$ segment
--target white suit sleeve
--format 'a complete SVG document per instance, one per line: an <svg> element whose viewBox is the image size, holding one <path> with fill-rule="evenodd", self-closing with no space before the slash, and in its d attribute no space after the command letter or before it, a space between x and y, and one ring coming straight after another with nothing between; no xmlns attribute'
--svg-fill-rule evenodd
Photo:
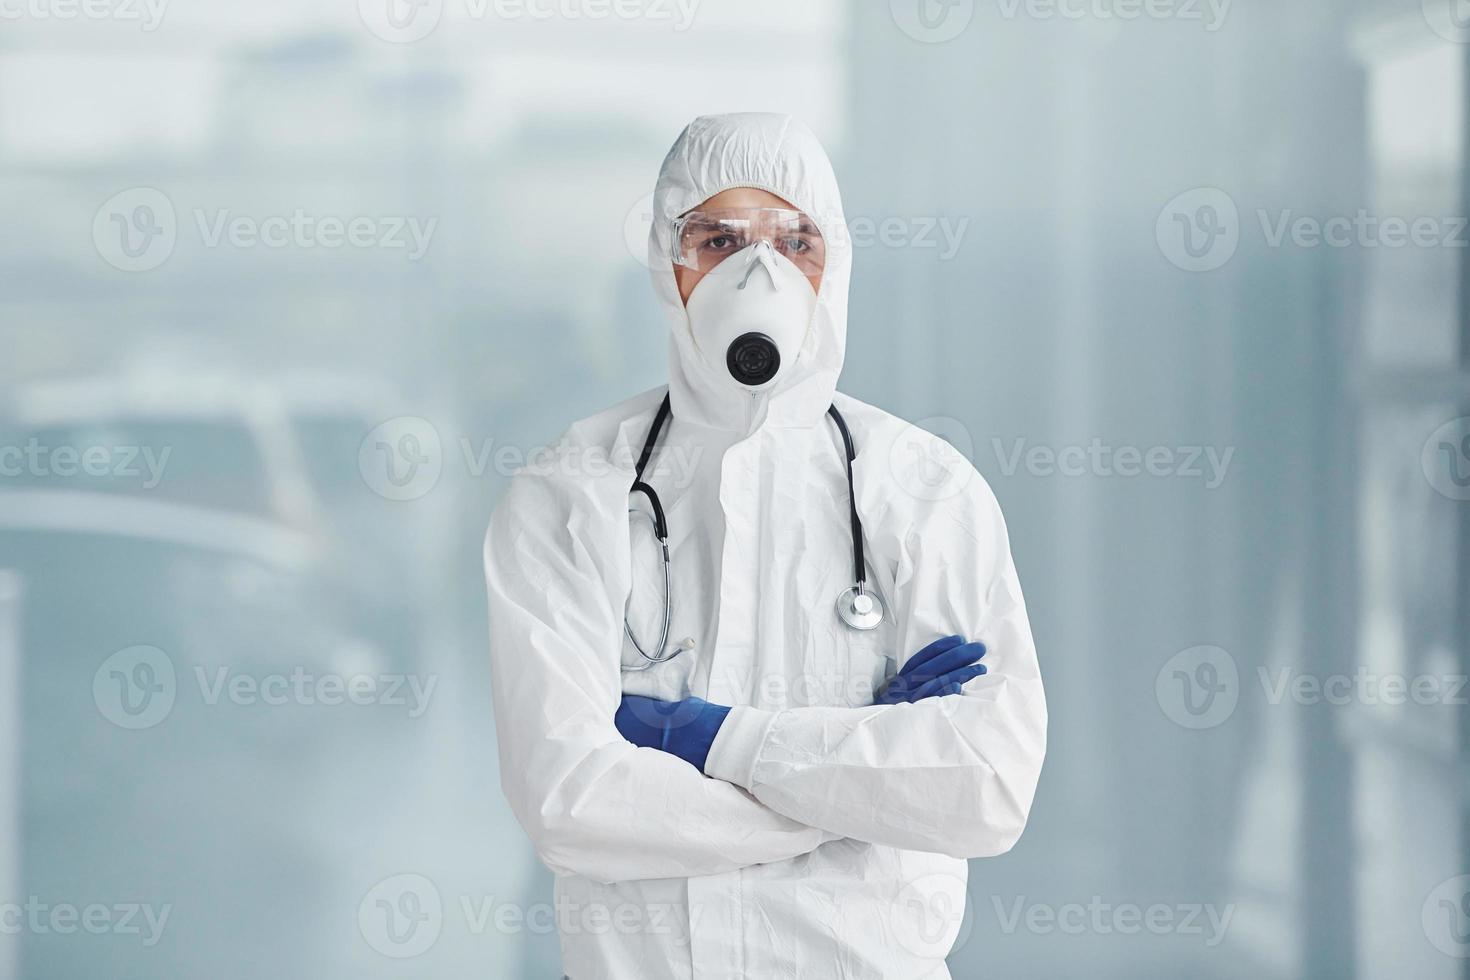
<svg viewBox="0 0 1470 980"><path fill-rule="evenodd" d="M588 519L585 509L566 505L566 488L532 477L517 477L492 519L485 547L492 653L492 672L502 785L513 811L548 867L605 882L712 874L807 853L833 836L771 811L729 783L711 779L671 754L631 745L615 729L613 719L621 698L620 667L622 614L609 595L607 565L616 551L611 540L595 540L606 520ZM625 503L620 501L612 514L623 518ZM625 539L626 523L614 522Z"/></svg>
<svg viewBox="0 0 1470 980"><path fill-rule="evenodd" d="M955 499L925 504L901 527L877 534L877 542L895 566L896 611L905 657L945 634L985 642L988 673L969 682L961 693L886 707L802 707L775 712L735 706L716 739L705 768L709 774L749 789L762 803L792 819L863 841L966 858L1003 854L1017 841L1027 821L1045 750L1047 716L1035 649L999 506L982 479L976 473Z"/></svg>

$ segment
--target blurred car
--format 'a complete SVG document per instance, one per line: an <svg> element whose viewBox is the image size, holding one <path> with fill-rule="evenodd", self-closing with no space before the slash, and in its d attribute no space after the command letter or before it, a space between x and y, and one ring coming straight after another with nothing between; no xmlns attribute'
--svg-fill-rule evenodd
<svg viewBox="0 0 1470 980"><path fill-rule="evenodd" d="M20 799L23 894L106 898L114 883L138 899L175 905L175 931L156 949L110 936L104 958L119 975L257 975L280 967L252 955L289 955L312 976L338 975L322 941L331 929L321 919L355 887L341 853L351 832L322 837L320 828L347 828L381 802L383 784L418 764L422 727L404 706L325 704L312 693L273 704L254 693L237 699L228 684L270 679L420 676L418 639L424 614L414 590L393 586L414 571L385 528L371 528L378 499L357 475L356 448L374 422L365 399L288 397L281 387L244 384L224 374L171 371L37 384L12 392L0 417L0 566L17 572L22 586L20 639L22 728ZM161 650L178 687L165 719L143 730L125 730L99 699L109 656L139 646ZM21 975L67 976L94 973L100 950L56 935L25 935L21 947ZM231 974L203 950L239 952Z"/></svg>

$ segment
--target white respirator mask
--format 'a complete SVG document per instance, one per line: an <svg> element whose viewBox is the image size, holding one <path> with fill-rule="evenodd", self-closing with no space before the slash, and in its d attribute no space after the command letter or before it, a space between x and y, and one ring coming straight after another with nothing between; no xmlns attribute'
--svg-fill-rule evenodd
<svg viewBox="0 0 1470 980"><path fill-rule="evenodd" d="M816 291L806 274L764 239L730 256L705 274L689 296L686 309L695 345L710 368L717 373L723 372L748 391L771 390L791 372L803 344L816 306Z"/></svg>

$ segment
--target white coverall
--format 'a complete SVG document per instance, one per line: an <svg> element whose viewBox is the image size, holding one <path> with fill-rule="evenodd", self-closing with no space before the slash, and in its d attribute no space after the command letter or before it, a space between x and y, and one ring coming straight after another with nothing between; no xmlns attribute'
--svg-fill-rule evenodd
<svg viewBox="0 0 1470 980"><path fill-rule="evenodd" d="M619 670L640 660L622 633L626 603L641 638L657 637L664 578L648 523L629 519L633 466L665 390L648 392L570 427L550 458L516 476L493 517L485 544L496 720L503 788L519 821L555 877L565 970L570 978L942 978L963 910L968 859L1004 853L1026 825L1045 750L1047 713L1033 642L1001 512L985 480L943 441L867 404L834 393L844 355L851 249L843 236L839 193L828 158L810 131L785 115L739 114L699 118L682 133L663 164L656 188L650 254L654 288L669 317L671 418L647 473L667 509L673 572L673 639L692 638L696 647L646 672ZM816 219L829 243L826 271L796 369L770 393L741 392L698 352L671 268L670 220L723 190L741 186L768 189ZM693 694L733 708L712 746L704 775L676 756L626 743L613 724L623 692L677 700ZM872 707L874 693L905 659L947 633L986 643L989 673L968 683L961 694ZM839 621L833 603L854 582L847 488L840 437L824 413L835 399L856 441L855 481L869 576L889 612L879 630L856 632ZM873 324L873 331L903 331L908 324Z"/></svg>

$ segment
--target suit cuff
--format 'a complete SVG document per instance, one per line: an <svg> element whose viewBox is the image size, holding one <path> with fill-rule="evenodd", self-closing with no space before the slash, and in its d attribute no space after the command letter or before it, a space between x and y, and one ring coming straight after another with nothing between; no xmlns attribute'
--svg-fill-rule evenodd
<svg viewBox="0 0 1470 980"><path fill-rule="evenodd" d="M746 706L735 706L721 726L708 755L704 769L705 775L726 781L749 791L753 788L755 766L777 713Z"/></svg>

